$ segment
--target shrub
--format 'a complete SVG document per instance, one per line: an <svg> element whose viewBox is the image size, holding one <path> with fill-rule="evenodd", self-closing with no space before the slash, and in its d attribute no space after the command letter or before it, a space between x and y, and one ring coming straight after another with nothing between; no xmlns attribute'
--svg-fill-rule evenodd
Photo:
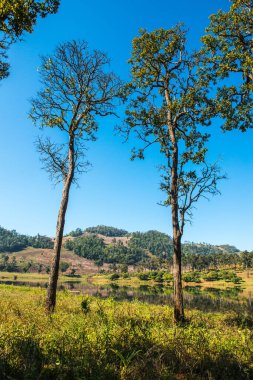
<svg viewBox="0 0 253 380"><path fill-rule="evenodd" d="M109 280L115 281L113 280L118 280L120 278L119 274L115 273L114 273L109 277L111 279Z"/></svg>
<svg viewBox="0 0 253 380"><path fill-rule="evenodd" d="M219 272L217 271L211 271L203 275L203 279L205 279L207 281L216 281L221 279L220 276Z"/></svg>
<svg viewBox="0 0 253 380"><path fill-rule="evenodd" d="M140 273L138 274L138 278L143 281L149 281L150 280L150 276L148 272L147 273L143 272L145 273Z"/></svg>
<svg viewBox="0 0 253 380"><path fill-rule="evenodd" d="M183 280L186 282L194 282L199 283L201 282L200 277L200 273L198 272L187 272L189 273L184 273L183 276Z"/></svg>

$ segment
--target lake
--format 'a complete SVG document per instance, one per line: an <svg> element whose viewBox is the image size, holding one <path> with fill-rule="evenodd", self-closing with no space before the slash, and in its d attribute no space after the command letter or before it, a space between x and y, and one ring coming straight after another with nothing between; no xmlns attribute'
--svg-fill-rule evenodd
<svg viewBox="0 0 253 380"><path fill-rule="evenodd" d="M173 305L173 287L165 286L161 284L155 286L143 285L138 287L120 286L113 282L106 285L96 285L90 282L84 283L78 280L69 281L59 282L58 290L63 291L68 291L74 294L90 295L102 298L106 298L110 297L116 300L121 301L125 300L128 301L136 300L147 303L162 305ZM203 311L227 311L232 310L238 312L242 312L246 311L252 313L253 309L252 295L250 291L246 297L243 293L243 289L239 286L230 287L225 289L213 288L203 288L200 286L186 286L184 289L184 303L186 308L197 309ZM19 286L26 286L47 288L47 282L30 282L14 280L1 280L0 284Z"/></svg>

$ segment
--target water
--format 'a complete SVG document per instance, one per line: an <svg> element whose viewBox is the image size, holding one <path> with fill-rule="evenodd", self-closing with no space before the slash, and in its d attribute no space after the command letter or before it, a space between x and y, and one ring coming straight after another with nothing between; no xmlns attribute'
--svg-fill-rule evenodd
<svg viewBox="0 0 253 380"><path fill-rule="evenodd" d="M173 305L173 291L172 287L164 286L161 284L154 286L142 285L137 288L133 288L128 286L119 286L114 283L106 285L97 285L90 283L85 283L77 280L75 281L67 281L59 283L58 289L62 291L66 290L74 294L90 295L102 298L106 298L110 297L116 300L121 301L125 300L128 301L136 300L152 304L163 305ZM197 309L203 311L225 311L232 310L238 312L248 312L253 313L253 305L251 295L249 291L248 297L242 296L243 289L238 286L231 288L224 289L210 288L201 288L201 286L186 286L184 289L184 303L186 308ZM41 282L27 282L15 280L1 280L0 283L1 284L47 288L48 284Z"/></svg>

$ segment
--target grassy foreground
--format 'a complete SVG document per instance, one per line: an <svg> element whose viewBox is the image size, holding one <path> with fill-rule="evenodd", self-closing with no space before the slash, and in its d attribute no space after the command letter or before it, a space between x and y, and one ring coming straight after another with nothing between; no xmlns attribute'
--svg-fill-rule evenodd
<svg viewBox="0 0 253 380"><path fill-rule="evenodd" d="M185 326L177 327L172 326L172 308L165 306L154 306L135 302L131 303L76 296L63 292L59 292L56 312L50 317L45 314L43 306L45 294L44 290L25 287L2 286L0 290L0 379L95 379L121 380L188 379L253 379L253 319L249 316L240 316L232 313L220 314L203 313L196 311L186 311L189 322Z"/></svg>

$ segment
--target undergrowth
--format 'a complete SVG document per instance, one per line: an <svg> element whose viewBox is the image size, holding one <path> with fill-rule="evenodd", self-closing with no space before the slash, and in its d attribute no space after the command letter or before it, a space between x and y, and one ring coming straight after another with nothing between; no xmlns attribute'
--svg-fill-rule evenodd
<svg viewBox="0 0 253 380"><path fill-rule="evenodd" d="M93 297L84 297L63 292L59 292L56 312L49 317L44 311L45 290L20 287L0 286L0 379L26 380L50 379L69 380L73 379L98 380L106 379L111 380L160 380L209 379L236 380L253 378L253 333L249 322L232 313L217 314L188 310L186 314L189 322L183 326L175 327L172 323L173 309L168 306L150 305L138 302L118 302L111 299L103 300Z"/></svg>

